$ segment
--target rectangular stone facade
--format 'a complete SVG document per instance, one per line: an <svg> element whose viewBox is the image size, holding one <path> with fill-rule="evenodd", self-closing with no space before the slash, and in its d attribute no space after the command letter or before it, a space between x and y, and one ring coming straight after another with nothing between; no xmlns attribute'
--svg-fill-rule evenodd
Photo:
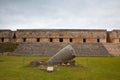
<svg viewBox="0 0 120 80"><path fill-rule="evenodd" d="M120 43L120 39L116 38L117 39L112 39L112 43Z"/></svg>
<svg viewBox="0 0 120 80"><path fill-rule="evenodd" d="M23 41L23 39L19 38L15 40L17 41L15 42L22 43Z"/></svg>
<svg viewBox="0 0 120 80"><path fill-rule="evenodd" d="M40 42L50 42L49 38L40 38Z"/></svg>
<svg viewBox="0 0 120 80"><path fill-rule="evenodd" d="M53 41L54 42L59 42L59 39L58 38L54 38Z"/></svg>
<svg viewBox="0 0 120 80"><path fill-rule="evenodd" d="M6 38L5 37L4 42L9 42L11 40Z"/></svg>
<svg viewBox="0 0 120 80"><path fill-rule="evenodd" d="M1 38L0 41L0 43L9 42L10 42L10 39L5 38Z"/></svg>
<svg viewBox="0 0 120 80"><path fill-rule="evenodd" d="M37 42L36 39L37 38L28 38L27 37L26 42Z"/></svg>
<svg viewBox="0 0 120 80"><path fill-rule="evenodd" d="M65 38L64 37L63 42L69 42L71 41L67 38Z"/></svg>
<svg viewBox="0 0 120 80"><path fill-rule="evenodd" d="M83 39L81 38L75 38L74 37L73 42L83 42Z"/></svg>
<svg viewBox="0 0 120 80"><path fill-rule="evenodd" d="M93 43L97 43L97 39L86 39L86 42L88 42L91 43L89 42Z"/></svg>
<svg viewBox="0 0 120 80"><path fill-rule="evenodd" d="M105 39L100 39L100 43L106 43L107 40Z"/></svg>
<svg viewBox="0 0 120 80"><path fill-rule="evenodd" d="M32 43L36 42L40 43L49 42L75 42L73 43L77 42L84 43L86 42L87 43L99 43L97 42L104 43L108 43L106 42L113 43L120 43L120 30L107 31L105 30L87 30L71 29L41 29L35 30L33 29L29 30L20 29L16 31L6 30L0 30L0 43L7 42L15 42L20 43L25 42Z"/></svg>

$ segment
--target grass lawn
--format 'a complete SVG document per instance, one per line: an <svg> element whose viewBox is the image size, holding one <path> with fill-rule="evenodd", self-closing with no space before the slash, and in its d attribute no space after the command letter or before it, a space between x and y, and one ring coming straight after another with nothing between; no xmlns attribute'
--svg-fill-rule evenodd
<svg viewBox="0 0 120 80"><path fill-rule="evenodd" d="M38 68L40 67L30 67L29 65L30 61L35 60L43 59L44 60L48 60L49 58L49 57L31 56L0 56L0 80L120 80L120 57L76 57L75 59L78 65L76 67L68 66L58 66L58 69L60 70L53 72L48 72L42 71Z"/></svg>

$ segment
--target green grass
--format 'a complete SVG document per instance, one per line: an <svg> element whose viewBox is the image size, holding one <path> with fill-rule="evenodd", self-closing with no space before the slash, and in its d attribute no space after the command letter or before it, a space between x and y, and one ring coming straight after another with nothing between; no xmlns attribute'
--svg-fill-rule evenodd
<svg viewBox="0 0 120 80"><path fill-rule="evenodd" d="M16 48L18 45L18 43L0 43L0 53L5 52L13 52Z"/></svg>
<svg viewBox="0 0 120 80"><path fill-rule="evenodd" d="M78 65L76 67L68 66L58 66L59 71L51 72L51 73L43 71L40 70L39 67L30 67L29 65L30 61L35 60L44 59L42 60L47 60L50 58L48 57L30 56L0 56L0 80L120 80L120 57L76 57L75 59Z"/></svg>

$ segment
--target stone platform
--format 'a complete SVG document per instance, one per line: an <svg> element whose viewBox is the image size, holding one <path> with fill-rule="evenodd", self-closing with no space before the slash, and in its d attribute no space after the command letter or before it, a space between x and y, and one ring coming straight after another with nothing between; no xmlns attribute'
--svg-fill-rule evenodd
<svg viewBox="0 0 120 80"><path fill-rule="evenodd" d="M114 44L110 43L63 43L65 42L61 43L54 43L50 42L52 43L23 43L19 44L19 45L15 51L14 52L15 55L34 55L38 56L36 55L43 56L53 56L55 54L64 47L68 45L68 44L72 45L73 49L74 48L77 55L78 56L120 56L120 44L118 43Z"/></svg>

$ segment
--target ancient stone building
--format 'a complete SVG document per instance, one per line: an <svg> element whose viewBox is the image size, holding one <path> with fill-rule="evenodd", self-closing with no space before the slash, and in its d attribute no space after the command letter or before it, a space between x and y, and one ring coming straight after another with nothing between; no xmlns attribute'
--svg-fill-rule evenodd
<svg viewBox="0 0 120 80"><path fill-rule="evenodd" d="M40 29L36 30L30 29L32 30L26 29L19 29L15 31L7 30L0 30L0 43L9 42L14 42L21 43L25 42L28 43L32 43L36 42L40 43L59 42L69 42L76 43L74 42L89 43L120 43L120 30L106 31L108 30L87 30L71 29Z"/></svg>
<svg viewBox="0 0 120 80"><path fill-rule="evenodd" d="M64 47L68 45L68 44L72 46L74 48L77 55L78 56L120 56L120 30L114 30L110 31L104 30L88 30L70 29L39 29L35 30L23 29L19 29L15 31L7 30L0 30L0 43L8 43L6 42L13 43L19 43L19 44L13 53L15 54L13 55L34 55L47 56L51 56L55 54Z"/></svg>

